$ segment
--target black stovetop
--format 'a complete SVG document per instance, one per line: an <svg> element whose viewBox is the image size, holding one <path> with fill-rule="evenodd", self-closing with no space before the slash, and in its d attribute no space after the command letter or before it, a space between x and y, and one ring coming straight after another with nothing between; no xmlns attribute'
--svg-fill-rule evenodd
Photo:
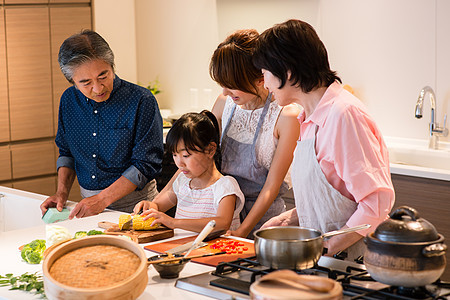
<svg viewBox="0 0 450 300"><path fill-rule="evenodd" d="M364 299L368 300L383 299L450 299L450 284L438 281L425 287L407 288L390 286L379 283L373 280L367 272L363 264L354 262L344 261L328 257L322 257L317 266L313 268L304 270L297 270L296 273L317 276L324 276L336 280L341 283L343 289L344 299ZM262 276L275 270L259 265L255 257L245 259L239 259L231 262L219 264L214 271L184 278L178 279L176 285L179 288L191 291L217 299L248 299L250 286L253 282L257 280Z"/></svg>

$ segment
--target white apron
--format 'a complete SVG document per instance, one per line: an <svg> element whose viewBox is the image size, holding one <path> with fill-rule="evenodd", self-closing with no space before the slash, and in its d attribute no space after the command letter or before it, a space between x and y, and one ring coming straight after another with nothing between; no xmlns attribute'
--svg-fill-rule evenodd
<svg viewBox="0 0 450 300"><path fill-rule="evenodd" d="M299 226L319 230L323 233L339 229L344 226L357 207L357 203L340 194L327 180L319 165L315 150L315 135L313 139L298 141L294 154L291 173L294 196L299 222ZM362 239L344 251L348 254L347 260L352 260L364 254L365 246ZM317 125L315 131L317 132Z"/></svg>

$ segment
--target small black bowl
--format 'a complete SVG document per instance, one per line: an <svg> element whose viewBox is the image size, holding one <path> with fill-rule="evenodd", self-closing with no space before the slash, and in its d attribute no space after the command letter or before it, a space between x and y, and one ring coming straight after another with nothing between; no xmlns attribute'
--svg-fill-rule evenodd
<svg viewBox="0 0 450 300"><path fill-rule="evenodd" d="M166 262L156 263L152 264L156 270L160 275L161 278L169 279L178 278L180 273L186 264L186 263L190 261L189 259L181 259L178 261L170 262ZM151 261L167 259L168 255L166 254L163 254L154 256L148 258L148 261ZM182 257L182 255L173 255L176 257Z"/></svg>

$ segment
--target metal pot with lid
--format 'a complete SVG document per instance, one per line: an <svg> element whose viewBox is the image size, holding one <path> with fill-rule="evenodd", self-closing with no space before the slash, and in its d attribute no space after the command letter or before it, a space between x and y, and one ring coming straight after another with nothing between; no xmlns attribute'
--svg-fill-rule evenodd
<svg viewBox="0 0 450 300"><path fill-rule="evenodd" d="M367 249L364 256L364 263L370 275L376 280L386 284L398 286L409 287L422 286L434 282L441 276L445 269L446 263L445 252L447 247L444 243L444 237L436 231L435 227L431 223L424 219L419 217L419 213L413 208L406 206L401 206L391 213L389 219L383 222L376 228L375 232L368 234L364 240L367 245Z"/></svg>

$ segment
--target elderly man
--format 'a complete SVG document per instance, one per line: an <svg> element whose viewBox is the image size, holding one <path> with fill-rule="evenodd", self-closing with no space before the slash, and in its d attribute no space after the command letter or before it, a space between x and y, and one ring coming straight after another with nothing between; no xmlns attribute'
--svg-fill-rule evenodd
<svg viewBox="0 0 450 300"><path fill-rule="evenodd" d="M162 120L156 99L149 90L121 79L114 73L114 55L107 42L96 32L85 30L66 39L61 46L58 59L61 70L68 81L74 85L63 93L60 103L57 135L55 140L60 154L57 161L58 183L56 194L46 199L40 206L43 214L52 206L61 211L67 200L70 189L76 175L80 184L82 199L71 212L69 218L90 216L100 213L106 208L127 212L131 212L136 203L142 200L152 200L157 193L155 178L161 170L163 151L163 139Z"/></svg>

